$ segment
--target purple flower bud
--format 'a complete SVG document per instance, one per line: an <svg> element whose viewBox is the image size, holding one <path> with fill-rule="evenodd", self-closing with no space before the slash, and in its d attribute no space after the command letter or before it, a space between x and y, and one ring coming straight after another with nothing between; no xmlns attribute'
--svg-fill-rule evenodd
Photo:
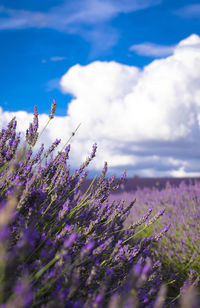
<svg viewBox="0 0 200 308"><path fill-rule="evenodd" d="M57 106L56 101L57 100L53 99L53 103L51 105L51 114L49 116L50 119L53 119L54 117L54 116L56 109L56 104Z"/></svg>

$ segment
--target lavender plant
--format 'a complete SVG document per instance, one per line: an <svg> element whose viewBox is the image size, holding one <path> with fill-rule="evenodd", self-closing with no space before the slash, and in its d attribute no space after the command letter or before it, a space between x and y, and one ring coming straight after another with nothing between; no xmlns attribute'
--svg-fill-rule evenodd
<svg viewBox="0 0 200 308"><path fill-rule="evenodd" d="M122 184L126 176L126 169L118 181L115 176L105 180L107 168L106 162L98 181L96 187L90 186L84 195L80 193L79 187L89 173L83 171L95 156L97 145L93 145L92 153L76 172L70 175L70 169L67 161L69 157L70 145L65 144L62 150L55 156L51 155L61 141L57 139L44 154L44 143L34 156L33 149L44 130L38 135L38 112L35 106L33 123L29 126L24 143L19 148L20 134L16 133L16 121L14 117L8 125L7 129L2 129L0 133L0 308L21 307L113 307L113 301L118 302L118 307L127 306L124 300L130 292L130 299L136 307L153 307L159 299L160 295L156 298L162 278L159 274L159 262L152 263L149 258L151 245L156 244L163 234L149 236L144 238L137 236L137 228L148 222L150 226L164 213L161 211L149 220L150 212L126 229L123 224L136 200L132 200L128 206L123 202L106 202L110 193ZM56 105L54 100L47 125L54 116ZM41 166L44 159L45 165Z"/></svg>
<svg viewBox="0 0 200 308"><path fill-rule="evenodd" d="M170 227L165 237L161 239L156 247L152 246L151 255L162 261L162 277L168 287L168 297L171 304L178 305L177 300L184 296L186 302L185 290L189 290L189 288L196 287L200 290L200 285L199 281L200 273L200 244L199 220L200 210L199 206L200 194L200 183L196 182L195 185L186 185L183 181L178 187L174 187L167 183L165 189L159 190L155 187L152 189L146 188L142 189L138 188L136 192L130 193L124 193L117 195L109 195L109 203L114 199L119 200L125 199L127 203L134 198L137 198L137 203L124 223L126 227L131 224L139 217L146 212L150 206L153 212L159 211L165 209L165 214L158 220L154 223L153 227L145 228L141 228L140 236L149 236L153 231L157 233L164 229L170 224ZM199 307L200 303L191 305L191 300L187 307Z"/></svg>

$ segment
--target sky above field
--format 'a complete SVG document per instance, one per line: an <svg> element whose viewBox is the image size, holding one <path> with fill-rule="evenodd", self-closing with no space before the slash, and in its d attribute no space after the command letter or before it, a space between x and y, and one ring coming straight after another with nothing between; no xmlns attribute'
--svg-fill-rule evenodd
<svg viewBox="0 0 200 308"><path fill-rule="evenodd" d="M108 164L108 177L115 173L119 178L127 168L127 178L136 175L147 177L181 177L200 176L200 0L40 0L1 0L0 7L0 128L4 127L15 115L17 120L17 130L22 132L23 137L33 117L34 105L38 105L39 117L39 131L43 128L48 120L52 101L56 98L57 106L56 115L43 134L35 147L35 151L39 149L40 144L44 143L47 149L57 138L62 140L59 151L80 123L81 124L72 140L69 161L72 170L76 170L92 151L93 143L98 143L96 156L87 168L89 172L88 177L99 176L106 160Z"/></svg>

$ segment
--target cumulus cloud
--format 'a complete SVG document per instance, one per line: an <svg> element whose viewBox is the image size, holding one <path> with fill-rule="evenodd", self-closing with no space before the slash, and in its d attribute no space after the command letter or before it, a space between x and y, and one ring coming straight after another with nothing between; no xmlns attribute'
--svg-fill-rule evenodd
<svg viewBox="0 0 200 308"><path fill-rule="evenodd" d="M173 55L154 61L142 69L132 66L128 66L113 62L94 62L86 66L76 65L69 69L67 73L61 78L61 86L64 92L73 94L75 98L68 106L68 114L70 118L84 123L79 136L84 140L84 135L89 139L95 139L100 141L102 150L100 154L103 160L108 156L114 167L121 166L132 166L132 171L140 162L140 171L146 165L143 174L147 174L152 169L151 173L158 174L160 170L169 175L183 167L187 170L188 166L184 163L189 159L194 160L193 156L195 152L200 153L199 141L200 107L200 92L199 88L200 74L200 36L192 35L186 39L182 41L174 48Z"/></svg>
<svg viewBox="0 0 200 308"><path fill-rule="evenodd" d="M139 174L143 176L200 176L200 167L199 163L200 149L200 36L193 34L176 45L172 55L161 59L156 59L142 69L114 62L104 62L96 61L84 66L77 64L70 68L61 78L60 85L63 93L70 93L74 97L68 106L66 117L55 117L43 138L46 145L58 138L65 140L69 137L74 129L81 123L80 127L72 142L71 155L71 167L78 168L80 164L90 153L95 141L98 145L96 158L92 162L88 169L98 175L102 169L104 161L108 162L108 170L110 175L114 173L120 176L125 168L127 168L127 175L131 177L135 174ZM0 118L4 125L12 114L1 111ZM21 120L20 125L25 126L24 118L28 119L33 117L27 114L18 114ZM42 127L47 119L48 115L41 115Z"/></svg>

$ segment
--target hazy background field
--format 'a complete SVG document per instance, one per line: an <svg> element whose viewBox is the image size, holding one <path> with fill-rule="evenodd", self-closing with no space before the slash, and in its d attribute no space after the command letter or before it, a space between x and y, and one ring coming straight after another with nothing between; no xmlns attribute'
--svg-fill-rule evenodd
<svg viewBox="0 0 200 308"><path fill-rule="evenodd" d="M200 178L142 178L137 177L133 178L126 178L124 184L114 191L112 191L112 194L120 193L125 191L127 192L131 192L136 191L138 187L142 189L142 188L146 187L151 188L155 187L159 189L160 190L164 188L165 188L166 184L169 183L174 187L178 187L181 182L184 181L187 185L192 184L192 185L196 182L194 181L200 182ZM86 179L80 187L81 192L85 192L91 183L93 179ZM95 185L97 181L97 179L95 179L94 184Z"/></svg>

